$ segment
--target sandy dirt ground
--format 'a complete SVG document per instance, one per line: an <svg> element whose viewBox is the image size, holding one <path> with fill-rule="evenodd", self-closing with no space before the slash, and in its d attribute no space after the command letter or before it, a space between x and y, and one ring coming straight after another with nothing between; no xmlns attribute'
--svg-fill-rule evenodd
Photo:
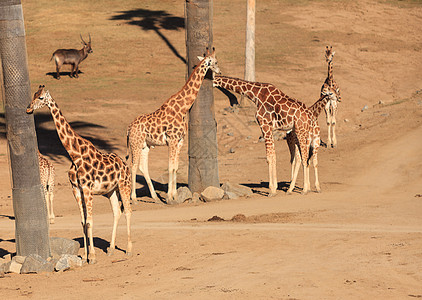
<svg viewBox="0 0 422 300"><path fill-rule="evenodd" d="M252 197L206 203L169 205L151 203L142 175L137 178L138 204L133 206L132 229L134 252L131 258L125 257L126 241L125 218L121 218L117 239L117 251L110 258L105 252L111 237L112 215L107 198L96 197L94 207L94 232L98 263L59 273L21 275L6 274L0 278L0 298L59 299L213 299L409 299L422 298L422 68L421 45L422 6L420 1L257 1L256 26L256 81L273 83L287 94L309 105L316 101L327 73L324 52L326 44L335 47L334 77L341 89L343 101L339 105L337 125L338 148L319 148L319 167L322 193L299 194L304 183L300 172L294 195L285 195L290 178L289 152L284 139L276 142L279 188L277 196L268 197L268 168L258 126L254 121L254 108L250 106L235 113L228 111L229 100L222 92L215 90L215 108L218 131L220 182L244 183L255 191ZM184 85L186 73L184 15L183 1L61 1L29 1L23 2L29 67L32 92L41 84L45 84L75 130L104 151L126 155L126 127L139 114L153 111ZM56 165L55 224L50 225L50 235L82 240L80 217L67 177L70 162L57 136L49 111L45 109L35 113L39 149ZM245 0L214 1L213 38L220 67L224 75L242 78L244 70ZM0 258L16 252L11 188L4 121L2 112L0 146ZM82 63L79 80L63 75L60 81L53 78L54 64L49 60L55 48L80 48L79 33L87 39L88 33L92 36L93 53ZM152 149L150 156L150 173L161 195L165 196L167 177L167 147ZM177 183L187 184L188 159L186 142L182 151ZM319 118L322 140L327 140L327 129L324 114ZM207 221L214 216L225 219L219 222ZM233 218L242 213L245 219Z"/></svg>

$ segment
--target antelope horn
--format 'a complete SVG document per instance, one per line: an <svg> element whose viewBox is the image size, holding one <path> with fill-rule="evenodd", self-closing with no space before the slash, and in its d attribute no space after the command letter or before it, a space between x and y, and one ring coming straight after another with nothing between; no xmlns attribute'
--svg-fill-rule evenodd
<svg viewBox="0 0 422 300"><path fill-rule="evenodd" d="M81 33L80 36L80 37L82 41L85 45L87 44L82 37Z"/></svg>

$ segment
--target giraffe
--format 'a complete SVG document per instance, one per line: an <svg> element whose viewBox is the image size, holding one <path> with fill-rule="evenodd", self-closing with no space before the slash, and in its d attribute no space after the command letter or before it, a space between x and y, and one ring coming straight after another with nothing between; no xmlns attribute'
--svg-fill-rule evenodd
<svg viewBox="0 0 422 300"><path fill-rule="evenodd" d="M209 69L216 73L220 72L215 54L215 48L211 54L207 48L207 56L198 58L201 62L196 67L181 90L172 96L167 100L154 112L140 115L128 126L127 133L127 140L128 158L131 164L132 184L132 199L136 200L136 177L137 167L141 171L148 185L152 198L157 202L159 201L150 178L148 168L148 155L151 147L168 145L169 149L169 177L167 199L167 203L171 202L175 197L177 184L176 175L178 168L179 160L179 156L187 130L187 113L195 101L203 80L206 74Z"/></svg>
<svg viewBox="0 0 422 300"><path fill-rule="evenodd" d="M114 219L111 242L108 251L108 255L113 254L115 247L116 232L119 219L124 209L127 222L127 232L128 238L126 254L131 256L132 244L130 236L130 220L132 211L130 204L130 171L128 167L120 157L113 153L109 154L105 154L96 149L91 142L83 138L75 132L67 121L56 103L44 85L40 85L27 109L27 113L30 114L35 110L40 109L46 106L50 109L56 128L59 137L63 145L70 157L72 163L68 174L74 196L78 204L80 210L82 223L84 243L84 251L83 260L92 264L96 262L96 257L93 240L93 219L92 215L93 201L93 195L103 195L109 198L113 213ZM88 255L87 237L89 241L89 253Z"/></svg>
<svg viewBox="0 0 422 300"><path fill-rule="evenodd" d="M43 187L44 191L44 196L47 208L49 223L52 224L55 222L55 217L53 209L54 188L54 184L55 170L54 165L43 155L38 151L38 157L41 183Z"/></svg>
<svg viewBox="0 0 422 300"><path fill-rule="evenodd" d="M269 165L269 186L270 192L269 196L275 195L277 190L276 157L273 134L275 130L289 131L293 130L297 138L297 142L300 152L302 164L304 168L304 184L302 194L306 194L309 189L309 184L308 159L312 135L311 134L314 122L310 112L309 112L304 104L286 95L272 84L253 82L226 76L215 75L213 81L213 86L222 88L244 95L254 102L257 108L255 115L264 137L265 141L267 161ZM323 101L328 101L326 96ZM290 187L289 192L294 188Z"/></svg>
<svg viewBox="0 0 422 300"><path fill-rule="evenodd" d="M337 97L333 100L328 101L324 108L325 110L327 126L328 126L328 143L331 147L336 148L337 144L335 129L336 125L336 119L338 102L341 102L340 90L337 84L333 78L333 63L332 61L335 53L332 49L332 45L331 47L326 46L325 55L326 61L328 65L328 74L326 79L324 83L321 88L321 95L325 94L327 93L327 89L331 88L335 90Z"/></svg>
<svg viewBox="0 0 422 300"><path fill-rule="evenodd" d="M309 159L313 159L314 172L315 176L315 184L316 192L320 193L321 191L319 180L318 171L318 150L320 146L321 142L320 137L320 128L318 122L318 118L322 110L325 106L326 102L335 101L337 96L336 91L329 87L324 91L328 94L320 96L320 99L307 109L310 114L312 118L311 137L311 141L309 153ZM300 153L298 147L298 141L296 136L293 131L286 133L286 141L288 145L291 156L291 160L290 161L292 166L291 171L291 181L289 189L286 193L291 194L295 186L298 171L300 167ZM328 101L324 99L328 96ZM308 185L310 188L310 181ZM309 175L307 177L309 180Z"/></svg>

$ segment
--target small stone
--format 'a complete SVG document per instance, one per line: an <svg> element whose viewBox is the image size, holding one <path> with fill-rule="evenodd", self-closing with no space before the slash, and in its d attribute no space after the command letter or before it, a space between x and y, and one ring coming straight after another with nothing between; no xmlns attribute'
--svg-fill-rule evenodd
<svg viewBox="0 0 422 300"><path fill-rule="evenodd" d="M344 119L345 124L346 123L350 122L349 119Z"/></svg>
<svg viewBox="0 0 422 300"><path fill-rule="evenodd" d="M361 109L361 113L362 112L368 109L368 105L366 105Z"/></svg>
<svg viewBox="0 0 422 300"><path fill-rule="evenodd" d="M81 258L75 255L63 254L57 262L54 267L56 271L64 271L73 268L78 267L82 267L83 263Z"/></svg>
<svg viewBox="0 0 422 300"><path fill-rule="evenodd" d="M265 138L262 136L260 136L258 140L258 142L265 142Z"/></svg>
<svg viewBox="0 0 422 300"><path fill-rule="evenodd" d="M383 102L385 101L380 100L379 99L379 104L382 105L386 104Z"/></svg>
<svg viewBox="0 0 422 300"><path fill-rule="evenodd" d="M192 196L192 199L189 201L192 203L197 203L201 202L200 194L196 192L194 192Z"/></svg>
<svg viewBox="0 0 422 300"><path fill-rule="evenodd" d="M229 153L235 153L235 149L234 148L230 148L229 151Z"/></svg>
<svg viewBox="0 0 422 300"><path fill-rule="evenodd" d="M248 140L252 138L253 137L249 135L249 136L246 137L245 140Z"/></svg>
<svg viewBox="0 0 422 300"><path fill-rule="evenodd" d="M15 261L20 264L23 264L26 258L25 256L17 256L13 257L12 261Z"/></svg>
<svg viewBox="0 0 422 300"><path fill-rule="evenodd" d="M40 256L36 254L29 254L31 255L27 256L22 266L21 271L20 269L21 274L36 273L49 272L53 272L54 270L54 265L50 262L44 259Z"/></svg>
<svg viewBox="0 0 422 300"><path fill-rule="evenodd" d="M212 186L208 186L201 194L201 198L206 202L212 201L215 200L220 200L223 198L225 191L220 188Z"/></svg>
<svg viewBox="0 0 422 300"><path fill-rule="evenodd" d="M228 134L227 132L227 136L234 136L234 133L233 132L229 132Z"/></svg>
<svg viewBox="0 0 422 300"><path fill-rule="evenodd" d="M13 260L12 260L9 265L9 268L8 272L19 274L20 274L22 266L23 265L19 263Z"/></svg>

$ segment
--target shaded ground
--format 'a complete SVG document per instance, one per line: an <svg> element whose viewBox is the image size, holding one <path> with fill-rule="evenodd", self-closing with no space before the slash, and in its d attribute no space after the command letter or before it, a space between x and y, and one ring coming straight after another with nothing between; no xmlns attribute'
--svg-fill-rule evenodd
<svg viewBox="0 0 422 300"><path fill-rule="evenodd" d="M111 237L112 214L107 199L97 196L94 208L94 233L99 263L63 273L20 276L11 273L0 279L0 291L3 298L74 299L89 294L91 298L204 299L412 299L422 297L422 219L421 160L422 72L420 24L422 19L422 9L419 1L262 1L257 4L256 77L258 81L273 83L289 95L309 105L316 101L327 71L324 56L325 45L333 45L336 52L334 59L334 77L341 88L343 101L338 107L338 149L321 149L319 170L323 193L301 196L302 178L301 173L293 196L283 194L290 177L288 150L283 140L276 143L279 191L276 197L268 198L268 173L264 144L259 142L260 130L254 120L252 107L234 113L226 112L230 99L215 89L216 114L218 129L220 180L249 185L255 192L251 198L171 207L151 203L140 175L137 181L139 204L134 207L132 226L134 256L128 260L120 250L112 258L104 254ZM84 1L57 1L53 7L46 1L24 1L24 10L32 91L40 84L45 84L74 128L101 149L126 155L126 126L139 114L152 111L183 86L185 78L185 34L183 26L183 5L178 1L126 1L122 4L109 0L100 2ZM59 142L49 115L46 110L35 114L40 151L55 162L57 187L55 195L56 224L50 226L51 235L80 240L82 235L78 210L67 179L68 159ZM214 1L214 42L223 75L243 77L245 2L238 1ZM13 213L4 129L4 115L0 114L0 217L0 258L15 251ZM93 53L80 65L81 73L78 80L63 75L60 82L49 75L56 68L49 60L55 49L79 47L79 34L86 36L89 32L92 37ZM154 148L150 155L150 174L164 196L167 168L167 148ZM182 151L178 183L187 184L187 144ZM125 250L125 220L121 220L117 240L118 249ZM322 139L327 140L325 117L321 116ZM207 221L215 216L222 219L218 222Z"/></svg>

